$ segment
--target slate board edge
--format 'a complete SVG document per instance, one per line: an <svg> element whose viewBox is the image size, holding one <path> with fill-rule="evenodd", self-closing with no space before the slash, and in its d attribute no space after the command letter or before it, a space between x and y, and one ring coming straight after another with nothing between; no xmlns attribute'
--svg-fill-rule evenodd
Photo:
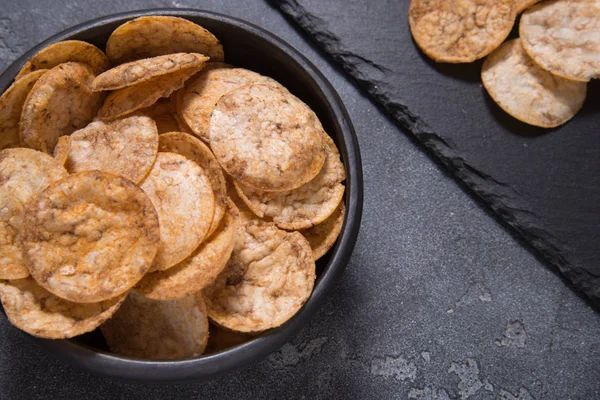
<svg viewBox="0 0 600 400"><path fill-rule="evenodd" d="M557 268L573 285L587 295L594 306L600 307L600 277L592 275L583 268L579 268L568 260L568 254L557 241L543 226L532 211L528 210L511 196L512 188L472 166L454 148L404 105L392 102L381 88L386 86L382 83L368 80L356 65L362 65L366 68L372 68L383 72L383 68L369 60L342 48L340 39L326 28L326 23L317 16L312 14L295 0L267 0L281 11L287 17L300 26L317 45L351 76L358 85L362 89L404 130L409 132L465 187L479 198L500 220L506 224L553 267Z"/></svg>

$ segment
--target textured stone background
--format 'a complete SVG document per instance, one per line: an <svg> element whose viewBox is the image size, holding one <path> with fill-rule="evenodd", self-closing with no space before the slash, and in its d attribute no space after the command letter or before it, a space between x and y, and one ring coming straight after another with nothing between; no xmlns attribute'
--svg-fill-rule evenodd
<svg viewBox="0 0 600 400"><path fill-rule="evenodd" d="M538 260L465 193L404 134L387 119L310 45L277 11L260 0L236 1L168 1L148 0L108 1L58 0L43 2L35 0L3 0L0 9L0 70L40 40L71 25L109 13L153 7L191 7L223 12L261 25L295 46L318 66L341 94L355 125L361 146L365 178L365 207L362 230L346 275L323 308L296 338L266 360L246 370L211 382L172 386L145 386L109 381L74 370L45 353L0 317L0 400L9 399L206 398L280 398L543 399L600 399L600 317L557 276Z"/></svg>

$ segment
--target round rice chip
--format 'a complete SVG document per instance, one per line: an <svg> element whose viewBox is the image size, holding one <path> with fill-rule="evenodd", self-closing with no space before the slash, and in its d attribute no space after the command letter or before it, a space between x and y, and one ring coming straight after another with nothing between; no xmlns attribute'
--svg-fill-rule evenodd
<svg viewBox="0 0 600 400"><path fill-rule="evenodd" d="M482 79L484 86L490 95L499 106L510 115L523 122L540 127L549 128L555 127L564 123L573 117L581 108L586 97L587 84L562 78L554 75L538 66L527 54L524 50L519 39L515 39L504 44L487 58L482 67Z"/></svg>
<svg viewBox="0 0 600 400"><path fill-rule="evenodd" d="M308 241L312 249L313 257L315 261L324 256L334 245L342 229L346 210L344 202L341 202L335 211L329 217L319 224L307 229L300 231L300 232Z"/></svg>
<svg viewBox="0 0 600 400"><path fill-rule="evenodd" d="M321 135L322 128L316 115L309 107L282 87L262 84L255 84L236 89L221 97L213 111L210 123L210 144L215 156L223 168L237 180L246 185L260 190L275 191L291 190L301 186L315 177L323 166L326 156L326 145Z"/></svg>
<svg viewBox="0 0 600 400"><path fill-rule="evenodd" d="M539 2L541 0L515 0L516 8L516 13L518 14L522 12L528 8Z"/></svg>
<svg viewBox="0 0 600 400"><path fill-rule="evenodd" d="M121 305L127 294L124 294L102 302L80 304L63 299L54 295L43 288L31 278L0 282L0 296L4 310L12 325L34 336L49 339L67 339L94 330L112 316Z"/></svg>
<svg viewBox="0 0 600 400"><path fill-rule="evenodd" d="M168 270L149 273L142 279L136 287L137 291L147 297L159 300L171 300L183 297L189 294L198 292L213 282L223 269L229 259L235 243L239 224L238 219L238 210L230 200L226 213L218 230L206 240L186 259Z"/></svg>
<svg viewBox="0 0 600 400"><path fill-rule="evenodd" d="M207 236L211 235L218 227L227 207L227 192L225 178L222 169L209 148L197 138L181 132L171 132L159 136L159 151L177 153L198 164L205 172L212 188L215 200L214 215Z"/></svg>
<svg viewBox="0 0 600 400"><path fill-rule="evenodd" d="M91 67L95 74L99 74L110 68L110 61L104 52L95 46L86 42L75 40L68 40L55 43L48 46L40 51L25 63L15 79L19 79L30 72L42 69L51 69L63 63L72 62L77 62L86 64Z"/></svg>
<svg viewBox="0 0 600 400"><path fill-rule="evenodd" d="M207 30L200 26L183 18L168 16L148 16L135 19L120 26L111 34L107 42L106 51L109 58L116 65L135 60L163 55L183 52L204 54L214 61L223 61L224 55L222 46L215 36Z"/></svg>
<svg viewBox="0 0 600 400"><path fill-rule="evenodd" d="M327 145L327 156L324 166L313 180L294 190L282 192L267 192L251 188L238 182L234 182L238 195L259 218L269 218L283 229L296 230L305 229L322 222L334 212L342 200L345 188L341 183L345 178L345 169L340 159L340 155L332 139L323 132L323 137Z"/></svg>
<svg viewBox="0 0 600 400"><path fill-rule="evenodd" d="M100 327L111 352L130 357L155 360L164 359L180 359L196 357L203 353L208 341L209 331L205 302L200 294L193 294L177 300L166 301L154 300L145 297L132 290L121 307L113 317Z"/></svg>
<svg viewBox="0 0 600 400"><path fill-rule="evenodd" d="M93 91L114 90L144 82L155 77L175 72L183 69L192 68L201 68L209 58L200 54L190 53L176 53L138 60L117 66L101 74L94 79L92 86Z"/></svg>
<svg viewBox="0 0 600 400"><path fill-rule="evenodd" d="M20 143L19 132L19 123L24 103L28 95L35 83L47 70L39 70L24 75L22 78L16 81L4 92L0 98L0 150L6 148L19 147Z"/></svg>
<svg viewBox="0 0 600 400"><path fill-rule="evenodd" d="M260 83L268 84L275 83L271 78L265 77L255 72L240 68L219 67L215 66L212 68L203 70L199 75L186 85L186 87L179 99L178 108L180 115L192 130L196 136L207 142L210 140L209 133L209 127L211 114L218 100L224 95L237 88L251 84Z"/></svg>
<svg viewBox="0 0 600 400"><path fill-rule="evenodd" d="M213 354L240 345L253 339L256 335L232 331L219 326L213 323L209 323L209 336L207 346L205 350L205 354Z"/></svg>
<svg viewBox="0 0 600 400"><path fill-rule="evenodd" d="M214 195L208 179L202 168L192 161L179 154L164 152L159 152L155 162L146 179L141 183L141 187L150 198L158 214L160 225L160 242L158 252L154 263L153 270L163 270L172 267L185 259L198 247L208 232L214 213Z"/></svg>
<svg viewBox="0 0 600 400"><path fill-rule="evenodd" d="M155 123L159 134L176 131L180 131L180 129L176 114L175 107L169 99L159 99L156 103L148 107L139 110L132 115L141 115L150 117Z"/></svg>
<svg viewBox="0 0 600 400"><path fill-rule="evenodd" d="M23 107L20 123L20 140L25 146L51 154L60 136L67 135L87 125L94 118L104 98L104 94L92 92L90 86L94 78L93 70L87 64L68 62L53 68L42 75L37 81L29 93Z"/></svg>
<svg viewBox="0 0 600 400"><path fill-rule="evenodd" d="M20 148L0 150L0 279L19 279L29 276L29 271L22 257L22 253L19 244L21 233L23 215L26 204L35 197L50 184L67 176L67 171L55 159L44 153L29 149Z"/></svg>
<svg viewBox="0 0 600 400"><path fill-rule="evenodd" d="M466 63L474 61L483 57L490 53L502 43L509 34L514 24L516 14L514 0L412 0L409 9L409 24L412 35L419 48L429 57L437 62L456 63Z"/></svg>
<svg viewBox="0 0 600 400"><path fill-rule="evenodd" d="M555 75L569 79L586 82L593 78L600 78L600 0L554 0L543 2L528 9L522 14L519 29L522 45L531 58L544 69Z"/></svg>
<svg viewBox="0 0 600 400"><path fill-rule="evenodd" d="M122 177L98 171L86 171L71 175L49 186L35 200L27 205L23 220L22 243L23 255L32 276L40 285L57 296L72 301L82 303L92 303L110 299L125 292L136 284L149 269L157 252L159 241L159 227L157 214L148 196L136 185Z"/></svg>
<svg viewBox="0 0 600 400"><path fill-rule="evenodd" d="M250 230L256 228L255 222L246 223L247 228L238 238L232 256L225 269L213 284L204 290L209 317L216 323L228 329L243 332L256 332L278 327L294 316L311 294L315 279L315 264L310 246L307 240L299 232L285 233L280 240L271 240L271 242L279 242L279 245L273 248L257 241Z"/></svg>
<svg viewBox="0 0 600 400"><path fill-rule="evenodd" d="M142 83L127 87L114 91L109 94L98 112L98 117L103 120L112 120L126 115L143 108L151 106L158 100L164 97L168 97L177 90L183 87L186 80L198 72L201 67L190 67L165 75L160 75Z"/></svg>
<svg viewBox="0 0 600 400"><path fill-rule="evenodd" d="M158 134L156 125L151 118L144 116L131 116L109 122L97 121L91 123L84 128L73 133L70 137L70 147L66 167L70 173L74 173L89 170L99 170L124 177L138 184L144 179L154 164L158 151Z"/></svg>
<svg viewBox="0 0 600 400"><path fill-rule="evenodd" d="M53 151L53 156L60 164L64 166L66 164L71 146L71 136L61 136L58 140L56 145Z"/></svg>

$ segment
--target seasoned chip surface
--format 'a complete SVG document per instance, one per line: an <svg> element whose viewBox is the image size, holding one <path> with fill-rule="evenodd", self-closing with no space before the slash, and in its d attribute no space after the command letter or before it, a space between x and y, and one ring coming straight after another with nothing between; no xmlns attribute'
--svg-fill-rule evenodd
<svg viewBox="0 0 600 400"><path fill-rule="evenodd" d="M176 53L139 60L120 65L105 72L96 77L93 82L92 87L93 91L110 90L114 90L140 83L161 75L170 74L179 70L189 68L201 68L209 58L200 54L190 53Z"/></svg>
<svg viewBox="0 0 600 400"><path fill-rule="evenodd" d="M20 138L22 143L28 147L51 154L60 136L67 135L87 125L95 116L104 98L104 94L92 92L90 86L94 78L93 70L85 64L69 62L57 66L48 71L40 77L31 90L24 104L20 122Z"/></svg>
<svg viewBox="0 0 600 400"><path fill-rule="evenodd" d="M98 113L99 118L105 120L110 120L121 117L140 109L153 105L158 99L169 96L178 89L182 88L186 80L196 73L202 67L189 67L167 75L162 75L136 85L130 86L111 92L107 97Z"/></svg>
<svg viewBox="0 0 600 400"><path fill-rule="evenodd" d="M305 229L322 222L334 212L343 197L345 187L341 183L345 178L345 169L340 159L340 155L332 139L323 132L323 137L327 145L327 156L324 166L314 179L298 188L290 191L280 192L267 192L251 188L238 182L234 183L239 196L256 215L262 218L270 218L281 228L293 230Z"/></svg>
<svg viewBox="0 0 600 400"><path fill-rule="evenodd" d="M579 110L582 106L586 96L586 83L574 81L555 76L539 67L525 52L519 39L515 39L504 44L487 58L482 69L482 80L486 89L495 102L510 115L529 124L547 128L555 127L571 119Z"/></svg>
<svg viewBox="0 0 600 400"><path fill-rule="evenodd" d="M149 172L156 158L158 151L158 134L155 122L147 116L131 116L110 122L97 121L91 123L84 128L73 133L70 137L70 148L66 165L67 170L72 173L90 170L98 170L122 176L136 183L140 183Z"/></svg>
<svg viewBox="0 0 600 400"><path fill-rule="evenodd" d="M520 13L535 4L539 2L541 0L515 0L516 8L516 14Z"/></svg>
<svg viewBox="0 0 600 400"><path fill-rule="evenodd" d="M224 95L233 90L246 85L257 83L276 84L276 82L271 79L254 72L241 68L222 67L216 63L208 63L212 67L202 71L193 81L187 84L185 89L182 94L178 107L181 115L189 127L193 130L194 134L209 143L209 126L211 114L218 100Z"/></svg>
<svg viewBox="0 0 600 400"><path fill-rule="evenodd" d="M176 132L180 130L179 124L177 120L175 108L169 99L159 99L156 103L149 107L144 108L137 111L132 115L141 115L150 117L155 123L159 134L171 132Z"/></svg>
<svg viewBox="0 0 600 400"><path fill-rule="evenodd" d="M12 84L4 93L0 98L0 150L7 148L15 147L19 147L19 123L23 106L27 96L37 80L47 71L45 70L39 70L24 75L23 77Z"/></svg>
<svg viewBox="0 0 600 400"><path fill-rule="evenodd" d="M65 135L67 136L61 136L58 140L56 145L53 151L53 156L60 164L64 166L66 164L71 146L71 136Z"/></svg>
<svg viewBox="0 0 600 400"><path fill-rule="evenodd" d="M238 224L238 211L233 202L229 201L227 211L217 231L200 245L192 254L183 261L168 270L155 272L147 274L136 287L137 291L148 297L159 300L171 300L183 297L191 293L195 293L212 283L223 269L230 257L237 236Z"/></svg>
<svg viewBox="0 0 600 400"><path fill-rule="evenodd" d="M487 55L500 45L509 34L513 26L516 15L515 11L514 0L412 0L409 9L409 22L412 35L419 48L429 57L438 62L459 63L471 62Z"/></svg>
<svg viewBox="0 0 600 400"><path fill-rule="evenodd" d="M87 171L71 175L51 185L27 206L23 220L22 245L24 258L32 275L41 286L59 297L75 302L90 303L106 300L120 295L136 284L149 269L158 249L159 235L158 217L150 199L140 188L125 178L98 171Z"/></svg>
<svg viewBox="0 0 600 400"><path fill-rule="evenodd" d="M27 203L36 196L50 184L67 176L67 171L57 161L47 154L34 150L22 148L0 150L0 279L18 279L27 277L29 272L22 257L21 250L18 243L21 234L23 213Z"/></svg>
<svg viewBox="0 0 600 400"><path fill-rule="evenodd" d="M153 270L163 270L169 268L182 261L194 251L204 238L209 229L214 213L214 196L208 179L202 169L195 163L178 154L165 152L159 152L151 171L140 186L150 198L158 214L160 225L160 243Z"/></svg>
<svg viewBox="0 0 600 400"><path fill-rule="evenodd" d="M342 229L346 210L344 202L341 202L335 211L329 217L319 224L307 229L300 231L300 232L308 241L312 249L313 257L315 261L324 256L334 245Z"/></svg>
<svg viewBox="0 0 600 400"><path fill-rule="evenodd" d="M152 300L141 295L132 290L118 312L100 328L111 351L125 356L146 359L179 359L195 357L202 354L206 346L208 338L208 323L205 304L200 294L194 294L177 300L167 301Z"/></svg>
<svg viewBox="0 0 600 400"><path fill-rule="evenodd" d="M326 146L320 132L321 126L315 113L305 104L286 90L272 85L257 84L239 88L221 97L213 111L210 123L210 144L215 156L223 168L236 179L248 186L263 190L279 191L295 189L314 178L322 167L326 157Z"/></svg>
<svg viewBox="0 0 600 400"><path fill-rule="evenodd" d="M584 82L600 76L600 0L553 0L540 3L526 10L522 15L519 30L522 43L525 50L541 67L555 75L570 79Z"/></svg>
<svg viewBox="0 0 600 400"><path fill-rule="evenodd" d="M125 298L125 294L102 302L81 304L59 298L38 285L31 277L30 278L0 282L0 296L4 310L10 322L16 327L36 337L51 339L67 339L88 332L92 331L113 315Z"/></svg>
<svg viewBox="0 0 600 400"><path fill-rule="evenodd" d="M244 225L240 230L231 258L223 272L219 275L215 283L205 289L204 293L209 317L219 325L232 330L243 332L256 332L280 326L295 314L309 297L313 287L315 278L315 265L310 246L306 239L298 232L289 233L279 230L270 224L259 221L253 221Z"/></svg>
<svg viewBox="0 0 600 400"><path fill-rule="evenodd" d="M122 25L115 30L108 39L106 50L108 56L115 65L139 59L181 52L200 53L208 56L214 61L222 61L224 57L222 46L214 35L202 27L192 22L182 18L167 16L149 16L137 18Z"/></svg>
<svg viewBox="0 0 600 400"><path fill-rule="evenodd" d="M29 60L22 68L15 79L19 79L30 72L42 69L50 69L67 62L77 62L86 64L90 66L95 74L99 74L110 68L110 62L107 56L100 49L89 43L76 40L68 40L52 44L40 51Z"/></svg>
<svg viewBox="0 0 600 400"><path fill-rule="evenodd" d="M196 138L184 133L178 132L171 132L159 136L159 150L163 152L170 152L179 154L196 163L204 170L212 188L215 200L214 213L207 236L211 235L218 227L227 207L227 192L225 178L221 168L211 151L206 145Z"/></svg>

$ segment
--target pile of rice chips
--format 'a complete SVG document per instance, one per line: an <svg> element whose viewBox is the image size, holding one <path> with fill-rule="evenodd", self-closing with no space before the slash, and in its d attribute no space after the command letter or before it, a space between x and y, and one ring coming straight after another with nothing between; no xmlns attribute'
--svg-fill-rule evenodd
<svg viewBox="0 0 600 400"><path fill-rule="evenodd" d="M179 359L199 356L208 348L212 353L244 342L291 319L311 294L315 280L315 261L327 253L339 236L344 219L345 170L335 145L312 110L277 81L248 70L224 64L223 48L215 36L200 26L179 17L152 16L135 19L118 27L107 40L106 53L88 43L73 40L60 42L43 49L24 65L12 86L0 97L0 237L0 296L5 313L14 326L34 336L52 339L70 338L100 328L112 353L146 359Z"/></svg>

